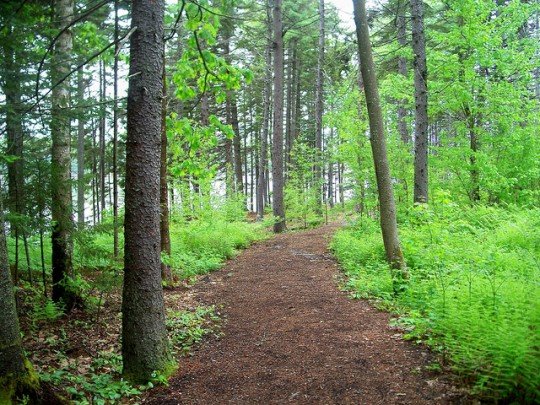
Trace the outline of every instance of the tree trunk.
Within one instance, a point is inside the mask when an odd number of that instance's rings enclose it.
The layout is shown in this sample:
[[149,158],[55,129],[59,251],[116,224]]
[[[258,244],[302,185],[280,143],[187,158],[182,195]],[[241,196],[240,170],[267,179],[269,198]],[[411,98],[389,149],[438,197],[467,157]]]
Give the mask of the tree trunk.
[[480,177],[478,168],[476,155],[479,150],[479,143],[477,131],[478,125],[476,118],[468,105],[465,108],[465,114],[469,135],[471,153],[469,158],[470,164],[470,170],[471,188],[469,192],[470,199],[472,203],[476,203],[480,201]]
[[92,125],[92,194],[93,216],[93,224],[95,225],[100,222],[99,196],[98,177],[97,145],[96,139],[97,131],[96,133],[95,122]]
[[[161,137],[160,177],[160,223],[161,253],[165,253],[169,257],[171,253],[171,246],[169,226],[168,189],[168,176],[167,172],[168,152],[167,154],[168,146],[166,122],[167,114],[167,99],[165,96],[167,93],[167,86],[165,66],[165,60],[163,63],[163,95],[162,104]],[[162,279],[166,282],[172,282],[172,275],[170,266],[162,262],[161,265],[161,273]]]
[[[68,287],[68,280],[71,276],[73,268],[72,263],[73,248],[72,235],[73,223],[72,214],[70,142],[70,119],[68,111],[70,103],[70,88],[68,80],[53,88],[52,94],[51,127],[52,146],[51,163],[51,185],[52,197],[51,206],[53,227],[52,232],[52,274],[53,282],[52,297],[55,302],[62,302],[68,311],[75,305],[77,298],[73,291]],[[67,28],[60,34],[55,45],[51,67],[51,73],[52,83],[58,83],[70,70],[70,59],[72,55],[72,36],[71,29]],[[73,15],[74,9],[72,0],[56,0],[55,5],[55,14],[61,30],[68,26]]]
[[425,42],[423,15],[423,0],[411,0],[412,30],[412,37],[414,57],[414,74],[415,96],[416,109],[415,110],[415,149],[414,172],[414,203],[428,203],[428,109],[427,72]]
[[231,91],[228,98],[230,105],[231,121],[230,123],[232,127],[234,134],[233,142],[234,158],[234,165],[236,181],[236,189],[237,193],[244,193],[243,180],[242,160],[241,149],[241,137],[239,127],[238,114],[238,110],[236,98],[235,94]]
[[[85,193],[84,164],[85,123],[84,116],[84,108],[80,107],[78,110],[78,114],[77,118],[78,122],[77,133],[77,219],[78,217],[77,223],[80,230],[85,226],[84,206],[85,208]],[[78,69],[77,82],[77,93],[78,103],[82,106],[84,98],[84,93],[86,85],[84,77],[84,72],[83,68]]]
[[275,218],[274,229],[275,234],[283,232],[286,228],[283,189],[284,191],[283,164],[283,104],[284,100],[283,89],[284,80],[283,53],[283,38],[282,15],[282,0],[275,0],[273,9],[274,43],[273,42],[274,54],[274,113],[272,169],[273,181],[273,213]]
[[[400,48],[404,48],[407,44],[407,24],[405,16],[405,7],[403,6],[403,2],[399,1],[398,3],[396,20],[397,30],[397,37]],[[406,120],[407,117],[406,100],[402,99],[398,101],[398,131],[403,142],[407,144],[410,142],[410,138]],[[399,56],[398,61],[398,73],[407,78],[407,59],[403,56]]]
[[114,38],[116,43],[115,47],[113,89],[113,143],[112,160],[113,182],[113,254],[116,259],[119,254],[119,240],[118,207],[118,78],[119,46],[118,42],[119,34],[119,17],[118,13],[119,9],[119,0],[114,0],[115,19]]
[[[327,196],[330,207],[333,208],[334,206],[334,189],[333,185],[334,177],[334,165],[332,160],[332,156],[330,156],[328,163],[328,179]],[[335,128],[331,127],[330,132],[330,140],[333,139],[334,135],[334,129]]]
[[20,403],[15,398],[22,399],[23,395],[30,395],[30,399],[34,397],[39,385],[39,381],[30,364],[25,358],[22,345],[21,333],[17,314],[14,287],[11,279],[3,215],[0,215],[0,404]]
[[270,123],[270,101],[272,85],[272,72],[271,68],[272,60],[272,56],[271,49],[272,45],[271,40],[272,31],[270,11],[269,6],[267,9],[267,44],[265,54],[265,73],[263,93],[263,113],[262,132],[260,140],[259,173],[257,187],[257,215],[258,219],[264,218],[264,213],[266,198],[266,193],[268,181],[267,170],[267,156],[268,152],[267,147]]
[[164,51],[163,35],[164,0],[151,1],[134,0],[132,4],[132,27],[137,27],[130,39],[130,60],[127,117],[125,208],[125,269],[122,310],[122,339],[123,375],[132,382],[145,382],[150,380],[154,372],[165,373],[170,372],[172,363],[166,331],[163,292],[161,281],[160,238],[160,166],[161,144],[161,120],[163,89],[162,82]]
[[402,278],[406,278],[406,267],[398,236],[396,213],[390,170],[387,155],[382,113],[377,85],[375,66],[373,61],[365,5],[365,0],[353,0],[354,8],[354,13],[360,58],[360,64],[369,118],[370,138],[378,190],[380,210],[380,221],[387,260],[392,268],[398,270]]
[[324,0],[319,0],[319,29],[318,52],[317,75],[316,90],[315,113],[315,145],[317,156],[316,154],[315,169],[315,185],[317,189],[317,211],[321,214],[321,202],[324,193],[321,193],[322,184],[323,180],[321,175],[322,171],[323,127],[324,77],[324,55],[325,51],[324,47],[325,43],[325,23]]
[[106,207],[106,198],[105,165],[106,153],[105,155],[106,147],[106,117],[107,111],[105,102],[106,98],[106,69],[105,62],[102,60],[101,91],[100,101],[102,102],[101,107],[100,127],[99,134],[99,174],[100,178],[99,179],[101,203],[102,220],[105,218],[103,218]]
[[[2,89],[5,96],[5,109],[6,115],[5,122],[6,126],[5,129],[7,138],[5,154],[16,158],[12,161],[8,161],[7,165],[8,173],[8,206],[10,214],[20,215],[24,215],[24,185],[23,162],[23,132],[22,115],[21,90],[21,69],[17,55],[17,48],[13,39],[9,38],[13,33],[13,29],[9,27],[9,32],[3,45],[4,51],[4,55],[2,80],[3,84]],[[19,218],[11,221],[11,230],[18,235],[21,229]]]
[[293,66],[294,62],[293,60],[294,50],[293,50],[295,41],[293,39],[288,50],[287,65],[286,103],[285,124],[285,150],[284,148],[285,156],[284,158],[285,162],[285,178],[287,182],[290,159],[290,154],[292,146],[291,142],[292,138],[292,118],[294,106],[293,105],[294,101],[293,96]]

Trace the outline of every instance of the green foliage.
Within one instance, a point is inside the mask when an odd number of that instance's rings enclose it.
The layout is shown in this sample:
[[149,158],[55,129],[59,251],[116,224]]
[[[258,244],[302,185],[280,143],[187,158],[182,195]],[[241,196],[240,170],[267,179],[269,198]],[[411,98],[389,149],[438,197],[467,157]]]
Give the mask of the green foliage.
[[54,302],[50,299],[45,299],[44,303],[36,302],[33,310],[32,317],[33,322],[44,321],[53,321],[59,318],[64,314],[64,310],[58,304]]
[[[38,374],[41,381],[64,387],[70,403],[79,404],[108,404],[119,403],[127,398],[139,395],[144,391],[158,384],[167,384],[167,378],[155,372],[152,380],[144,385],[133,385],[121,377],[122,367],[122,356],[114,347],[111,351],[102,351],[88,363],[81,363],[74,359],[68,358],[63,351],[59,350],[55,353],[59,364],[56,368],[48,366]],[[166,322],[170,339],[176,350],[183,355],[187,355],[193,346],[199,343],[205,335],[216,332],[219,318],[214,306],[207,307],[201,306],[193,310],[177,311],[169,311]]]
[[183,355],[188,354],[193,346],[199,343],[204,336],[215,331],[216,327],[216,323],[219,319],[215,306],[201,306],[192,311],[169,311],[167,316],[166,325],[169,332],[169,337],[174,349]]
[[222,211],[220,216],[217,210],[214,216],[193,221],[186,222],[180,217],[174,217],[171,226],[172,253],[170,257],[165,257],[164,261],[171,266],[172,270],[181,280],[209,272],[218,269],[224,261],[234,256],[238,250],[247,247],[251,242],[265,238],[265,231],[261,224],[236,221],[228,222],[225,218],[231,218],[231,213],[236,210],[226,203],[226,209]]
[[397,297],[393,295],[390,271],[385,261],[379,226],[375,221],[367,220],[338,232],[331,245],[348,278],[346,286],[356,297],[375,298],[401,315],[400,323],[407,332],[407,337],[418,342],[424,342],[448,356],[455,371],[474,378],[474,391],[491,398],[510,398],[533,402],[538,396],[540,358],[538,354],[540,339],[538,328],[540,320],[540,238],[537,230],[540,225],[540,213],[538,209],[521,211],[479,206],[465,210],[451,204],[437,210],[424,206],[415,206],[401,222],[401,234],[403,249],[411,274],[407,290]]
[[52,370],[42,371],[39,375],[41,381],[57,385],[65,386],[65,390],[69,397],[70,402],[76,404],[102,404],[118,402],[122,398],[140,394],[147,387],[143,386],[134,387],[126,381],[120,378],[122,365],[121,359],[121,355],[111,352],[101,352],[98,356],[93,359],[89,367],[84,369],[78,369],[77,361],[68,361],[61,352],[59,353],[60,361],[63,357],[65,360],[61,362],[62,366]]

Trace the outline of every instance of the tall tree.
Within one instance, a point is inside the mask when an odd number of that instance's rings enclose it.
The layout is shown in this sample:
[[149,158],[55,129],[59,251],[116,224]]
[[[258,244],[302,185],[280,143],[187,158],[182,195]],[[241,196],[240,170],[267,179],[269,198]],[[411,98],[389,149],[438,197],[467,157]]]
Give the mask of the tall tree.
[[[160,172],[160,224],[161,252],[167,255],[171,255],[171,246],[169,222],[168,180],[168,172],[167,168],[168,160],[167,118],[167,77],[165,67],[165,59],[163,65],[163,96],[162,104],[161,137]],[[167,282],[173,281],[170,266],[163,262],[161,264],[161,275],[163,280]]]
[[[400,48],[404,48],[407,44],[407,20],[405,16],[405,1],[399,0],[397,1],[396,16],[397,37]],[[406,101],[402,99],[398,101],[398,131],[403,142],[408,144],[410,141],[409,133],[406,120],[407,114]],[[407,78],[407,58],[403,55],[398,56],[398,73]]]
[[3,216],[0,212],[0,403],[5,404],[15,403],[16,398],[22,399],[23,395],[32,394],[32,399],[39,385],[37,378],[24,354],[16,306],[13,283],[11,279]]
[[392,268],[398,270],[402,278],[406,276],[406,267],[399,240],[397,227],[396,210],[392,186],[392,182],[388,160],[382,112],[374,63],[372,53],[365,4],[365,0],[353,0],[354,8],[354,15],[360,59],[360,65],[369,119],[370,135],[370,141],[374,162],[380,209],[380,220],[383,239],[387,260]]
[[428,109],[427,72],[424,25],[424,9],[423,0],[410,0],[412,21],[412,44],[414,55],[414,76],[415,98],[415,148],[414,171],[414,203],[428,203]]
[[315,165],[315,181],[317,188],[317,206],[320,211],[322,192],[321,194],[322,178],[321,174],[322,170],[323,126],[323,113],[324,93],[323,89],[324,83],[324,73],[325,33],[325,21],[324,0],[319,0],[318,8],[319,12],[319,29],[318,50],[317,73],[316,89],[315,114],[315,144],[317,155]]
[[68,81],[59,82],[70,73],[70,62],[72,55],[72,33],[70,27],[71,20],[74,14],[73,0],[55,0],[55,15],[61,31],[55,43],[51,67],[51,76],[52,82],[55,86],[52,91],[51,128],[52,145],[51,164],[51,186],[52,200],[51,205],[53,227],[52,232],[52,279],[53,283],[52,296],[54,301],[58,302],[62,301],[68,311],[76,302],[76,295],[69,286],[69,280],[73,271],[72,257],[73,251],[72,231],[73,227],[72,211],[70,143],[71,138],[69,109],[70,105],[70,87]]
[[271,116],[270,118],[271,107],[270,103],[272,84],[272,34],[271,15],[269,7],[267,7],[266,18],[267,34],[267,38],[265,50],[263,100],[263,112],[262,131],[260,139],[259,174],[257,185],[257,218],[263,219],[266,200],[266,193],[268,181],[267,172],[268,139]]
[[114,257],[118,257],[119,251],[118,196],[118,79],[119,47],[118,38],[119,40],[119,0],[114,0],[114,15],[115,19],[114,26],[115,52],[114,58],[113,77],[113,152],[112,150],[113,192],[113,251]]
[[163,88],[162,82],[164,51],[163,35],[164,1],[134,0],[132,4],[132,27],[136,28],[130,39],[130,62],[127,117],[125,208],[125,269],[122,310],[122,352],[125,377],[133,381],[148,381],[154,372],[166,372],[171,364],[169,345],[166,332],[163,293],[161,281],[160,238],[160,177],[161,123]]
[[283,88],[284,84],[283,39],[282,8],[282,0],[274,0],[273,15],[274,39],[273,47],[274,51],[274,118],[272,156],[273,213],[275,217],[274,232],[279,233],[283,232],[286,228],[284,200],[283,152],[283,107],[284,99]]
[[[85,148],[85,130],[84,107],[79,107],[77,118],[77,223],[79,228],[83,227],[85,223],[84,209],[85,207],[85,166],[84,162]],[[82,67],[78,69],[77,76],[77,97],[78,101],[82,106],[84,98],[84,94],[86,85],[84,77],[84,70]]]

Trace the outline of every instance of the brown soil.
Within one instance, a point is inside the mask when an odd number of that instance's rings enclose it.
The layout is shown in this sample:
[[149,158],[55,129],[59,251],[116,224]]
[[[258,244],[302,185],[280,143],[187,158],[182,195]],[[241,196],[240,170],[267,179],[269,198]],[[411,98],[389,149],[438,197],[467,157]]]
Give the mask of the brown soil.
[[373,308],[368,302],[350,299],[337,287],[338,267],[327,249],[329,238],[336,227],[327,226],[300,233],[287,233],[249,248],[219,271],[205,278],[193,288],[194,295],[200,303],[222,305],[221,311],[225,318],[222,338],[204,343],[192,357],[181,359],[180,370],[167,387],[155,389],[143,399],[146,404],[254,404],[287,403],[312,404],[440,404],[469,402],[452,384],[449,376],[427,372],[426,368],[434,359],[425,349],[402,340],[401,335],[389,327],[389,315]]

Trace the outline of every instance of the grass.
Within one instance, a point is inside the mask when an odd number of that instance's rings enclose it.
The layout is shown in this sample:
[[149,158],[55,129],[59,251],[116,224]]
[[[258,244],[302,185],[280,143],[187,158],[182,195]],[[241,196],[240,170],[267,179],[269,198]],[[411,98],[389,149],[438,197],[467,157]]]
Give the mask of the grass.
[[454,371],[468,380],[477,394],[488,399],[502,399],[533,403],[540,399],[540,333],[540,210],[536,209],[521,211],[488,207],[462,208],[451,206],[437,212],[430,208],[420,206],[408,213],[400,222],[400,233],[404,252],[411,276],[406,291],[398,296],[393,295],[391,274],[384,260],[384,252],[378,223],[369,219],[364,219],[337,233],[332,242],[332,248],[348,277],[346,286],[356,297],[374,299],[400,315],[398,322],[407,332],[406,337],[429,345],[451,364]]

